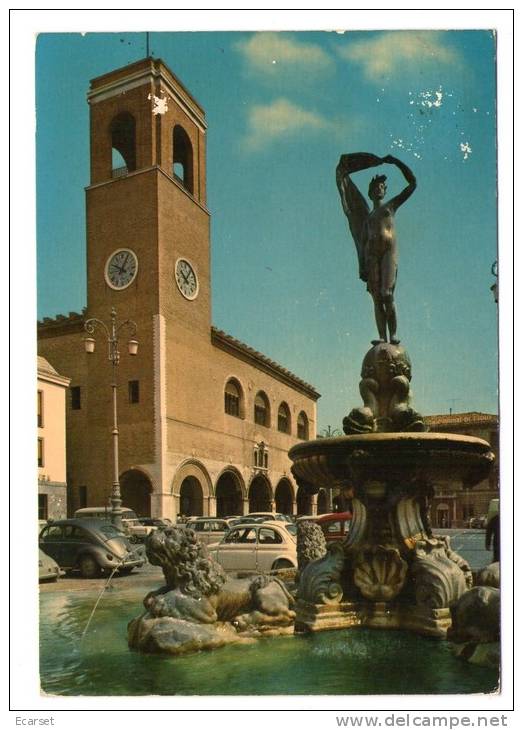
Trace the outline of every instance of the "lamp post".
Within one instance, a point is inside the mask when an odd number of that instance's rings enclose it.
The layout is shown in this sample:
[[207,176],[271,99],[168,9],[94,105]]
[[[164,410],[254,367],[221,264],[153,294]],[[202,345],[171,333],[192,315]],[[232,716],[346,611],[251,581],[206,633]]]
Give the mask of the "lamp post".
[[85,351],[89,354],[94,353],[96,340],[93,336],[97,327],[101,328],[107,337],[108,351],[108,358],[112,365],[112,383],[113,419],[112,438],[113,444],[114,476],[111,494],[111,520],[117,529],[122,529],[122,503],[119,479],[119,446],[118,439],[119,435],[117,413],[117,367],[120,361],[119,340],[119,335],[122,330],[127,328],[129,332],[128,351],[129,355],[136,356],[138,349],[138,342],[135,338],[137,326],[131,319],[118,323],[116,317],[116,311],[114,306],[111,310],[111,320],[109,326],[99,319],[91,318],[85,322],[84,327],[89,336],[84,338]]

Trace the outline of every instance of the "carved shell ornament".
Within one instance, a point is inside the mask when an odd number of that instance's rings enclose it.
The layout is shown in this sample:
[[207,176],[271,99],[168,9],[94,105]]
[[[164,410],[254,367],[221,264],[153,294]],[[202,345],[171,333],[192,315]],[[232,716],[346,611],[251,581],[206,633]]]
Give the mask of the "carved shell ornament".
[[357,555],[354,568],[354,582],[365,598],[375,601],[387,601],[396,597],[402,589],[405,582],[407,570],[407,563],[401,558],[398,549],[381,546],[373,546],[362,550]]

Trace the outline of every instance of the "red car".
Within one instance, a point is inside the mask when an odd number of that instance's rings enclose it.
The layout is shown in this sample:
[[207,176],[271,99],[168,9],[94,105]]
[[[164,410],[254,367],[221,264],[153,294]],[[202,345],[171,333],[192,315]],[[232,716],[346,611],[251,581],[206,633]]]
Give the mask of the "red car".
[[319,524],[325,536],[327,542],[338,541],[344,541],[350,529],[352,518],[352,512],[346,512],[322,514],[315,519],[315,523]]

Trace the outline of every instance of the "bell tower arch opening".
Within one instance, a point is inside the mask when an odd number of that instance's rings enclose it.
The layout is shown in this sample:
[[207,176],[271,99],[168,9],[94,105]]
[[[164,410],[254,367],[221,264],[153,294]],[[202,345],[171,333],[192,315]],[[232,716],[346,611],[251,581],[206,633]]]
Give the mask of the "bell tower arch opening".
[[176,124],[173,129],[173,176],[177,179],[182,182],[183,185],[192,195],[194,191],[193,151],[192,145],[188,135],[181,125]]
[[136,170],[136,125],[134,117],[128,112],[120,112],[111,122],[110,127],[110,131],[112,154],[112,177],[116,177]]

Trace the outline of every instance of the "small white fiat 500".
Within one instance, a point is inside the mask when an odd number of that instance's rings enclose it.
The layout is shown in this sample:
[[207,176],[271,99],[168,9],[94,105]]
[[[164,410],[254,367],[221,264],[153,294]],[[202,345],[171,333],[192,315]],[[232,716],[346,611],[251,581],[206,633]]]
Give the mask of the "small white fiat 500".
[[281,522],[271,521],[267,522],[239,525],[228,532],[220,542],[209,545],[208,550],[211,556],[227,571],[255,571],[261,573],[279,569],[297,567],[296,536],[296,526],[292,524],[287,525]]

